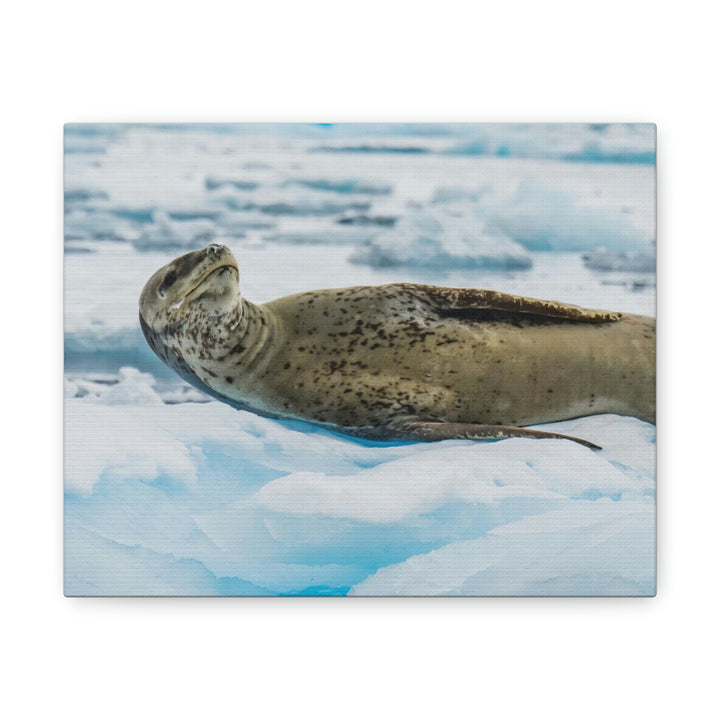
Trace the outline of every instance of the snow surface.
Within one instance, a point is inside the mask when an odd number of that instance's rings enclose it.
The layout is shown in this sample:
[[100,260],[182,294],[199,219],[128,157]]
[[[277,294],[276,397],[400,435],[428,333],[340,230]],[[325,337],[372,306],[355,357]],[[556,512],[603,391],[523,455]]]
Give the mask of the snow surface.
[[138,326],[136,301],[147,278],[176,255],[214,241],[229,244],[239,262],[242,293],[255,303],[311,288],[394,282],[427,282],[462,287],[480,287],[627,312],[654,314],[654,130],[653,126],[515,125],[70,126],[66,129],[65,318],[65,590],[68,595],[456,594],[502,595],[653,594],[655,579],[655,428],[631,417],[597,416],[543,426],[591,440],[605,449],[596,452],[561,440],[451,441],[428,444],[362,442],[298,422],[277,422],[234,410],[188,387],[151,353]]

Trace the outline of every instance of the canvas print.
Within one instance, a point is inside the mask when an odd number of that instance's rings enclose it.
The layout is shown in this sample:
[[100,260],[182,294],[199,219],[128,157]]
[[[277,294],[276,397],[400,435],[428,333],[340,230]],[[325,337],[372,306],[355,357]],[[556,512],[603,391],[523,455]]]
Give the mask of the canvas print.
[[67,596],[650,596],[655,594],[655,126],[646,124],[317,124],[70,124],[65,127],[65,430],[64,577]]

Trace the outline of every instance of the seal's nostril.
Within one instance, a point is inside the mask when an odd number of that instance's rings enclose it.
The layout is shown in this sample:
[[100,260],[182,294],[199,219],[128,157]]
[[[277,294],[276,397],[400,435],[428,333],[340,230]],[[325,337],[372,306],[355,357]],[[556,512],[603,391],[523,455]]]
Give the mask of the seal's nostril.
[[211,243],[206,249],[206,254],[213,254],[222,250],[224,245],[216,243]]

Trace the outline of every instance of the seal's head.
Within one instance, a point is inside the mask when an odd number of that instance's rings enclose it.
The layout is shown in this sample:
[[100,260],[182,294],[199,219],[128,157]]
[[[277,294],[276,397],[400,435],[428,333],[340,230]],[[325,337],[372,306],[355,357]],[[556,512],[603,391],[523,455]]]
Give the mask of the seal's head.
[[196,311],[211,319],[222,316],[238,306],[238,266],[229,248],[220,244],[211,244],[207,248],[182,255],[156,272],[148,281],[142,291],[139,304],[141,317],[145,324],[156,333],[160,333]]

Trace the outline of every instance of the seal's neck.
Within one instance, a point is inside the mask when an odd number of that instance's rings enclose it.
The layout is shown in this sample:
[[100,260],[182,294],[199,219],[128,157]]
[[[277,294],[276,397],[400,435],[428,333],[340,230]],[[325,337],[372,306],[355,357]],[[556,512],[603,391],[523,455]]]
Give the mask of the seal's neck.
[[264,307],[254,304],[240,297],[239,301],[233,309],[219,318],[215,322],[209,321],[203,334],[206,341],[203,345],[210,359],[223,363],[231,363],[237,366],[242,366],[247,371],[256,370],[263,366],[278,330],[276,317]]

